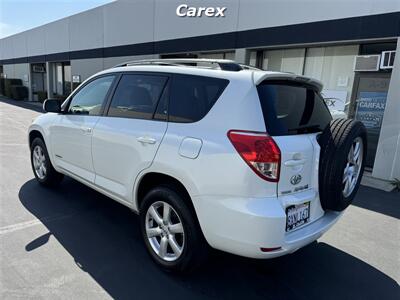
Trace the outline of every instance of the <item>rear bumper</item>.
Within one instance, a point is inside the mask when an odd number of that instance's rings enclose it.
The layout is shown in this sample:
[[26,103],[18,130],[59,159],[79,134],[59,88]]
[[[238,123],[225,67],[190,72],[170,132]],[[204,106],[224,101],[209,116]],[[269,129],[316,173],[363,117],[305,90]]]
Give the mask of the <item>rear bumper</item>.
[[286,234],[281,250],[276,251],[268,253],[264,253],[258,258],[271,258],[281,256],[287,254],[292,253],[300,248],[305,246],[311,243],[316,240],[320,237],[328,230],[334,225],[341,215],[341,214],[337,212],[329,211],[324,214],[324,216],[317,220],[312,223],[292,232]]
[[[211,247],[227,252],[242,256],[261,259],[276,257],[291,253],[308,244],[314,241],[324,234],[340,217],[341,213],[329,211],[324,213],[322,216],[314,220],[311,216],[311,222],[291,232],[287,233],[285,229],[286,225],[286,214],[281,200],[277,198],[249,198],[227,197],[208,197],[197,197],[193,200],[197,215],[204,235]],[[261,248],[280,248],[274,251],[266,252],[261,251]],[[319,198],[315,197],[311,202],[311,207],[317,200],[319,206]]]

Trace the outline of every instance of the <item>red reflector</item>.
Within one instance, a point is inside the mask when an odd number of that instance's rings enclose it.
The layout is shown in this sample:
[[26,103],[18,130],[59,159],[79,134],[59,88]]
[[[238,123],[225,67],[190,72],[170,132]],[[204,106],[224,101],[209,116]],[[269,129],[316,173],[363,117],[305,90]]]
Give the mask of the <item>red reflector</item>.
[[262,252],[270,252],[274,251],[279,250],[282,248],[280,247],[277,247],[273,248],[260,248]]
[[281,153],[279,148],[276,144],[272,137],[270,137],[267,133],[235,130],[230,130],[228,133],[228,137],[231,142],[237,151],[244,160],[253,170],[256,174],[265,180],[275,182],[279,181]]

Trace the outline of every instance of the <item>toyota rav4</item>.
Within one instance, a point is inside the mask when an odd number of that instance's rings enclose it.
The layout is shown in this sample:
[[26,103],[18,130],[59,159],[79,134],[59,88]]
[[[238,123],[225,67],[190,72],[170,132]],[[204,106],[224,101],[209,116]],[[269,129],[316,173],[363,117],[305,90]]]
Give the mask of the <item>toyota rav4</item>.
[[38,183],[47,186],[55,186],[67,175],[123,204],[139,214],[141,230],[146,248],[154,261],[167,270],[182,272],[198,266],[206,257],[210,247],[242,256],[261,259],[272,258],[293,252],[317,239],[335,223],[354,197],[360,183],[366,155],[366,131],[362,123],[347,119],[333,119],[320,94],[322,85],[319,81],[294,74],[264,71],[225,60],[190,60],[170,59],[129,62],[101,72],[86,80],[61,104],[58,100],[48,99],[44,104],[44,110],[49,112],[38,117],[29,128],[29,141],[33,171]]

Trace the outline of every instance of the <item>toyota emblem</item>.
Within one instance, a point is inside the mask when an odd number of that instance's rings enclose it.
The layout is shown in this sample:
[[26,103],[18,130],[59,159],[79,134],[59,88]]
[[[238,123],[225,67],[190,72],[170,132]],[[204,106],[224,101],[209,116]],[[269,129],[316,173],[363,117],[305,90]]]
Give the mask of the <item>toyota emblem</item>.
[[295,175],[293,175],[290,179],[290,181],[292,185],[296,185],[301,182],[302,178],[303,177],[299,174]]

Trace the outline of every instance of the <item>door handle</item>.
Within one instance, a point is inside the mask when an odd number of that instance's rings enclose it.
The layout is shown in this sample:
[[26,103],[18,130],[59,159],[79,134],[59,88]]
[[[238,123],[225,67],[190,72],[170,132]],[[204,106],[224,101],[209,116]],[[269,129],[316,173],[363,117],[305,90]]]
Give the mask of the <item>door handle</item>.
[[137,141],[143,144],[154,144],[156,143],[156,139],[149,137],[139,137],[138,136]]
[[306,159],[295,159],[291,160],[288,160],[284,162],[284,165],[289,167],[293,167],[301,165],[304,165],[306,161]]
[[81,127],[81,129],[84,133],[89,134],[93,133],[92,132],[92,128],[88,127]]

